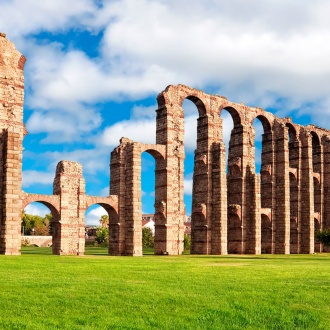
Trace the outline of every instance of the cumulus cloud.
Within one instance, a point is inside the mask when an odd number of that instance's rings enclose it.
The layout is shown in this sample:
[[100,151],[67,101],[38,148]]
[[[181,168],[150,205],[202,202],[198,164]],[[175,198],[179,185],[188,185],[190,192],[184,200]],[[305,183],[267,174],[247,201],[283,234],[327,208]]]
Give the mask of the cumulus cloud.
[[50,214],[51,212],[49,208],[40,203],[34,202],[27,205],[24,210],[26,214],[37,215],[43,217],[45,217],[46,214]]
[[[330,46],[328,42],[330,35],[330,25],[327,15],[330,9],[329,3],[324,0],[301,4],[298,0],[288,2],[269,0],[262,2],[255,0],[247,2],[241,0],[227,1],[206,0],[202,2],[195,0],[174,1],[128,0],[99,2],[84,0],[68,6],[65,0],[43,2],[32,0],[23,1],[11,0],[2,5],[2,17],[0,29],[8,29],[13,37],[17,39],[28,56],[27,69],[27,81],[30,85],[27,95],[27,103],[34,111],[27,123],[28,129],[34,133],[44,132],[48,134],[44,142],[56,142],[56,136],[60,136],[62,142],[77,141],[100,127],[102,119],[94,107],[95,102],[126,99],[137,100],[152,95],[156,96],[166,85],[181,83],[225,95],[231,100],[248,104],[276,108],[279,99],[285,100],[285,114],[312,103],[312,109],[319,109],[311,114],[319,121],[317,113],[329,115],[328,105],[330,98]],[[92,33],[103,32],[96,57],[89,57],[83,50],[65,47],[60,42],[39,42],[31,36],[42,32],[65,33],[74,29]],[[123,122],[107,128],[104,133],[103,144],[115,146],[123,131],[133,132],[132,136],[150,142],[153,137],[140,134],[128,123]],[[151,123],[146,119],[139,124],[150,127]],[[34,13],[33,20],[26,16],[26,12]],[[64,116],[66,121],[59,124]],[[192,148],[187,140],[187,148]],[[112,134],[119,134],[115,139]]]
[[190,196],[192,195],[193,181],[193,173],[188,173],[190,174],[186,174],[184,178],[184,194],[188,196]]
[[99,226],[100,224],[100,222],[99,221],[102,215],[108,215],[108,214],[104,208],[100,206],[95,206],[97,207],[92,207],[87,210],[85,216],[85,224],[88,225]]
[[22,184],[23,188],[26,188],[31,186],[35,184],[47,185],[52,184],[55,176],[55,173],[42,172],[34,170],[24,170],[22,174],[22,179],[23,183]]

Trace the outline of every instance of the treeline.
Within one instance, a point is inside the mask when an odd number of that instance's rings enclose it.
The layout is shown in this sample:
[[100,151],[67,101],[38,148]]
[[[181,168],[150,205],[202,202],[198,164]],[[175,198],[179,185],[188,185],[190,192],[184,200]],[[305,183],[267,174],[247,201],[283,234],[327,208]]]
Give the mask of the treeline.
[[22,218],[22,226],[21,231],[23,235],[29,235],[46,236],[51,235],[51,228],[52,214],[47,214],[43,217],[37,215],[33,215],[27,214],[23,211]]

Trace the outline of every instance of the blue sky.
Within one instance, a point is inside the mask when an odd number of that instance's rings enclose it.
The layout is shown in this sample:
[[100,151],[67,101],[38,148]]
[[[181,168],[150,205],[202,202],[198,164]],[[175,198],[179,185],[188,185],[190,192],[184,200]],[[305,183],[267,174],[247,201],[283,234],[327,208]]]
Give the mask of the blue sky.
[[[185,84],[211,93],[223,95],[232,101],[262,107],[281,117],[291,116],[294,122],[305,125],[311,123],[330,129],[330,21],[328,17],[330,2],[326,0],[262,0],[204,0],[123,0],[119,1],[65,0],[0,0],[0,28],[26,57],[24,120],[29,133],[24,141],[23,168],[23,188],[26,192],[51,194],[56,163],[63,159],[81,162],[83,165],[87,194],[107,196],[109,188],[109,156],[121,137],[125,136],[137,141],[155,143],[155,114],[157,94],[170,84]],[[189,100],[184,105],[186,130],[185,199],[188,215],[191,210],[191,184],[197,112]],[[142,179],[143,212],[153,213],[154,185],[154,160],[148,155],[144,155]],[[95,224],[104,211],[95,206],[87,212],[87,223]],[[30,204],[28,212],[42,214],[47,212],[37,204]],[[227,140],[231,127],[231,118],[226,118],[224,136]],[[258,126],[256,139],[260,140],[262,130]]]

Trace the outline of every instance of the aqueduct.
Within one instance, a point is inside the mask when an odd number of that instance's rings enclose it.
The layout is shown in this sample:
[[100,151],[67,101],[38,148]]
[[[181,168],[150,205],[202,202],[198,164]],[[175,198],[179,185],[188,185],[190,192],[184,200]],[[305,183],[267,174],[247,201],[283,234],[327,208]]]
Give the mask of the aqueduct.
[[[28,203],[38,201],[48,206],[52,212],[54,220],[53,254],[84,254],[84,212],[91,204],[101,204],[110,216],[109,255],[142,255],[141,164],[141,154],[146,151],[155,158],[155,254],[179,255],[183,250],[185,206],[183,200],[184,162],[184,115],[182,104],[185,99],[191,100],[198,108],[197,133],[197,145],[194,158],[192,209],[192,241],[191,254],[215,254],[240,253],[252,254],[269,253],[310,253],[326,251],[325,247],[314,241],[315,229],[330,228],[330,131],[312,125],[303,126],[292,123],[291,118],[279,118],[260,108],[234,103],[219,95],[210,95],[183,85],[169,86],[157,96],[156,144],[145,144],[122,138],[118,147],[111,152],[110,173],[110,195],[104,198],[86,195],[81,164],[62,160],[57,166],[54,182],[53,195],[27,194],[22,189],[22,142],[26,132],[23,120],[24,77],[23,70],[25,59],[7,39],[4,34],[0,34],[0,123],[1,127],[0,190],[0,253],[12,255],[20,254],[21,236],[21,212]],[[252,123],[257,119],[262,123],[263,129],[260,175],[256,173],[255,156],[255,133]],[[219,115],[224,111],[229,112],[234,122],[228,152],[228,163],[222,135],[223,121]]]

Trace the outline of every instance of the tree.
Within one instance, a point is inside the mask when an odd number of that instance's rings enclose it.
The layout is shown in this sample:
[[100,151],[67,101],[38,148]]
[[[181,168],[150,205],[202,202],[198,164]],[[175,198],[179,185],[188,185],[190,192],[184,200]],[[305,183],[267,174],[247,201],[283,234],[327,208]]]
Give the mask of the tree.
[[330,229],[328,228],[329,229],[325,229],[317,231],[315,234],[316,239],[321,243],[322,243],[327,246],[330,246]]
[[108,241],[108,228],[100,227],[98,227],[96,231],[95,241],[99,244],[104,243]]
[[191,244],[191,236],[186,234],[184,234],[184,250],[187,251],[185,250],[190,250]]
[[109,221],[109,216],[107,215],[102,215],[99,221],[102,227],[103,228],[104,228],[108,227]]
[[142,227],[142,244],[144,248],[153,248],[154,246],[154,238],[152,230],[148,227],[144,227],[143,229]]
[[46,215],[43,219],[41,216],[35,215],[26,214],[24,211],[22,214],[22,232],[24,232],[24,235],[30,235],[33,233],[36,235],[41,236],[45,236],[49,235],[50,229],[50,224],[52,217],[50,214]]

